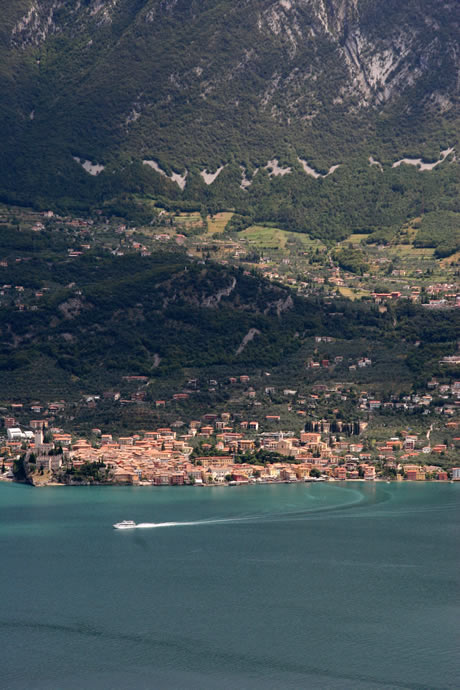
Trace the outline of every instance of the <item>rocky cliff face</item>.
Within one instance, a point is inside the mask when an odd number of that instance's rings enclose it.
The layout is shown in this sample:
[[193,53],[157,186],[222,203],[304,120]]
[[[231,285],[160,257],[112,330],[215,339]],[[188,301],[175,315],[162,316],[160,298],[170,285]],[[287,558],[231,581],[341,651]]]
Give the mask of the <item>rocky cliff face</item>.
[[[70,6],[63,0],[30,0],[30,2],[16,2],[16,19],[10,33],[10,48],[24,51],[28,47],[43,45],[51,37],[64,36],[79,40],[86,35],[90,48],[99,40],[107,41],[107,29],[117,22],[118,31],[114,31],[108,46],[114,50],[120,28],[134,42],[137,36],[157,41],[164,25],[190,26],[190,41],[195,31],[205,38],[198,64],[182,65],[185,69],[165,75],[172,84],[182,85],[189,82],[205,97],[213,88],[257,66],[268,50],[283,57],[281,62],[266,69],[264,90],[259,94],[261,105],[269,107],[277,93],[282,93],[286,108],[293,110],[303,90],[318,91],[318,84],[327,79],[321,47],[327,46],[334,56],[336,73],[342,74],[343,82],[338,91],[331,93],[332,103],[352,102],[359,107],[383,104],[413,86],[425,75],[435,72],[449,64],[450,68],[449,90],[441,83],[426,95],[433,101],[441,101],[445,110],[451,105],[459,84],[459,66],[458,43],[455,36],[459,29],[458,4],[452,1],[443,3],[416,1],[401,3],[394,0],[384,3],[377,0],[250,0],[228,3],[198,2],[178,0],[155,0],[136,2],[129,0],[79,0]],[[226,36],[229,22],[231,32],[249,27],[251,40],[239,46],[230,33]],[[169,48],[166,31],[163,49],[167,55]],[[225,44],[234,49],[227,53]],[[206,72],[211,78],[203,78]]]
[[79,0],[72,6],[63,0],[32,0],[26,12],[15,22],[11,34],[12,45],[20,48],[29,45],[38,45],[43,43],[48,37],[65,32],[75,35],[85,26],[93,24],[93,28],[111,23],[113,14],[119,0],[91,0],[87,1]]

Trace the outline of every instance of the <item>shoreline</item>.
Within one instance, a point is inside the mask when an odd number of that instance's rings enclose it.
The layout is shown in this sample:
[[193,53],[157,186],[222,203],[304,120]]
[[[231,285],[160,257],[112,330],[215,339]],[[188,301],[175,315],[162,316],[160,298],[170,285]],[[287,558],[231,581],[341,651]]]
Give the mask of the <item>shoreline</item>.
[[447,479],[447,480],[426,479],[420,480],[407,479],[399,480],[389,480],[381,478],[371,479],[348,479],[314,478],[295,481],[289,480],[257,481],[221,483],[192,484],[188,483],[180,484],[155,484],[151,482],[140,482],[136,483],[118,482],[104,482],[72,483],[68,484],[60,482],[50,482],[35,484],[33,482],[13,479],[9,478],[0,478],[0,481],[7,483],[27,485],[35,488],[58,487],[112,487],[167,488],[181,488],[185,487],[192,488],[236,488],[246,486],[254,486],[287,484],[294,485],[311,484],[362,483],[373,484],[377,483],[396,484],[412,483],[413,484],[438,484],[455,483],[460,480]]

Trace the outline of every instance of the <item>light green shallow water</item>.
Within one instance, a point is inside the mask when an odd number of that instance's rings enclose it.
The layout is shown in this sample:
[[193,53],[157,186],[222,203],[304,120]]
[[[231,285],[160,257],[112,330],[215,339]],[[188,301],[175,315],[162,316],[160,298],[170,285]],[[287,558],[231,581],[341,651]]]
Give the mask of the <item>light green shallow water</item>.
[[[286,485],[228,488],[34,488],[0,484],[0,649],[1,687],[11,689],[28,688],[52,690],[148,688],[199,689],[295,689],[458,688],[459,562],[460,484],[338,484]],[[124,518],[146,523],[180,523],[175,525],[121,532],[111,526]]]

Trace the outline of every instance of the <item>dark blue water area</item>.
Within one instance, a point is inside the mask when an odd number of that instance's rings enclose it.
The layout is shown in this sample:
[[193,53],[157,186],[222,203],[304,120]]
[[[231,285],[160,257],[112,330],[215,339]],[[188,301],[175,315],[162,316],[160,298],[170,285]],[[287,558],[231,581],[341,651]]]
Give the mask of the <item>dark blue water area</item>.
[[[460,485],[447,483],[339,483],[270,485],[224,488],[33,487],[0,484],[0,684],[2,688],[47,690],[114,689],[290,689],[457,688],[459,684],[459,563]],[[127,531],[114,530],[112,524],[126,518],[149,526]]]

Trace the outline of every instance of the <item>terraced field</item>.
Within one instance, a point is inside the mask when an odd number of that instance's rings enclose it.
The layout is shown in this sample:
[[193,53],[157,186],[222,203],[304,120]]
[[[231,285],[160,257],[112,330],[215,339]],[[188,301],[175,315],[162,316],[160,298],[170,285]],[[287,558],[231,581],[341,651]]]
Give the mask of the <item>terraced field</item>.
[[223,233],[227,224],[230,220],[234,214],[231,212],[221,212],[211,216],[207,216],[208,231],[206,232],[210,235],[213,235],[217,233]]
[[460,251],[459,251],[454,254],[450,255],[452,256],[447,257],[440,262],[441,266],[449,266],[458,262],[460,262]]
[[174,217],[174,222],[180,225],[189,226],[196,226],[201,225],[202,221],[201,215],[197,212],[190,213],[182,212]]

